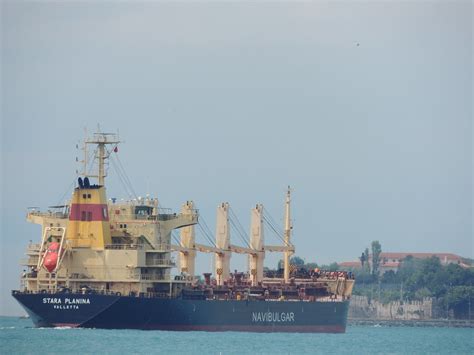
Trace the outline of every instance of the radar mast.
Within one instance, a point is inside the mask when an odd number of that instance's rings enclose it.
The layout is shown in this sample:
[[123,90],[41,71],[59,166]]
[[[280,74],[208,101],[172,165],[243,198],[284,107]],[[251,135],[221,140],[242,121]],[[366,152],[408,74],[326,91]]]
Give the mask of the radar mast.
[[[107,175],[105,168],[105,161],[109,158],[111,151],[117,152],[118,150],[117,146],[120,142],[118,134],[114,133],[110,133],[100,132],[100,128],[98,132],[94,133],[92,137],[84,139],[84,169],[81,175],[85,177],[93,177],[98,179],[98,183],[100,186],[104,186],[105,178]],[[97,148],[94,154],[98,167],[96,175],[88,173],[88,152],[87,145],[96,145]],[[113,146],[112,150],[107,150],[105,145],[109,145]]]

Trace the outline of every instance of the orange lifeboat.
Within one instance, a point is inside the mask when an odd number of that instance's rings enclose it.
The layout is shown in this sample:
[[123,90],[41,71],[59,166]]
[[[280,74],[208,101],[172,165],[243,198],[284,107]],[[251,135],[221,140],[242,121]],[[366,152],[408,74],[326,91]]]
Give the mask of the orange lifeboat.
[[46,252],[45,255],[43,264],[46,269],[50,272],[51,272],[56,268],[58,261],[60,244],[57,242],[54,242],[50,243]]

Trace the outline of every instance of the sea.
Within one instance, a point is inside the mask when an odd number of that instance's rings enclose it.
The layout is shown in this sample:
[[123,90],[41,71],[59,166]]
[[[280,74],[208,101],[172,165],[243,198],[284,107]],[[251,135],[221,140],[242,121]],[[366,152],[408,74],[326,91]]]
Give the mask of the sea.
[[474,328],[401,327],[374,325],[376,326],[348,326],[346,334],[311,334],[224,332],[219,333],[203,332],[189,332],[91,329],[57,328],[34,328],[31,320],[14,317],[0,317],[0,354],[160,354],[325,354],[474,354]]

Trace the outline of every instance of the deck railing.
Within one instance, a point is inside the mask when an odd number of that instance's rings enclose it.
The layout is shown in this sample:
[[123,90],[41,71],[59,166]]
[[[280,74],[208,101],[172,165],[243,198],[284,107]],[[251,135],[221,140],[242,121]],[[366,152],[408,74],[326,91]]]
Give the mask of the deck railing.
[[70,218],[68,213],[60,212],[49,211],[45,212],[37,211],[31,211],[27,212],[27,217],[30,216],[49,217],[64,219]]
[[172,266],[172,267],[176,266],[176,263],[174,261],[170,260],[163,260],[157,259],[153,259],[151,260],[146,260],[146,266]]
[[145,247],[141,244],[137,244],[134,243],[130,244],[109,244],[105,246],[105,249],[118,250],[143,250],[144,248]]

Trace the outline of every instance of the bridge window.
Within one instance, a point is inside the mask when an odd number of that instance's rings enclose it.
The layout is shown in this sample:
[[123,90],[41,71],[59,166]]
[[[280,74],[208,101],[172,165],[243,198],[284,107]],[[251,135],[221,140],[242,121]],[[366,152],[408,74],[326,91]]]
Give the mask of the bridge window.
[[148,216],[152,214],[153,207],[149,206],[136,206],[135,209],[135,215],[139,216],[138,217],[142,216],[144,217]]

